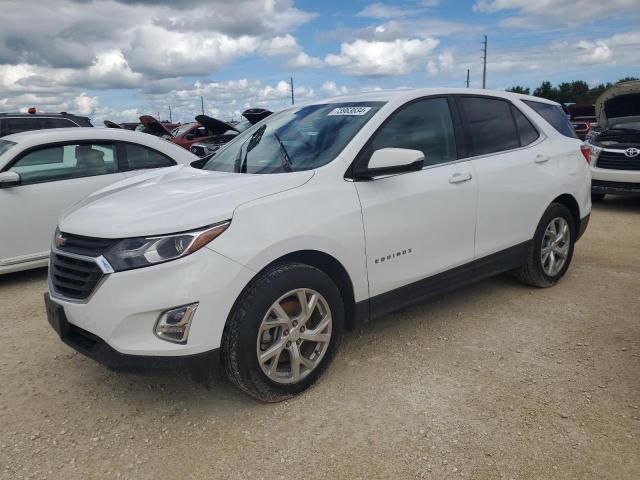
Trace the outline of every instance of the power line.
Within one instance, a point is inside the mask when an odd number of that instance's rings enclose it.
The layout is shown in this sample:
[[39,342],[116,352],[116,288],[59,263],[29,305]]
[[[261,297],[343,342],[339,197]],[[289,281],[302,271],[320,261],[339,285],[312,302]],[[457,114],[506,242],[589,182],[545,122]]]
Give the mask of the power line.
[[488,41],[486,33],[484,36],[483,47],[483,71],[482,88],[485,89],[486,87],[486,78],[487,56],[487,47]]

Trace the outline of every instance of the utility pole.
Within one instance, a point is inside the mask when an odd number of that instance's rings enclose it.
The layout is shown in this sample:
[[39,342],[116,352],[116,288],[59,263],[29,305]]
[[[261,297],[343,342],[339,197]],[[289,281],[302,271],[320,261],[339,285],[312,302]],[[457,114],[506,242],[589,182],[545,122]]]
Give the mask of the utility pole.
[[170,105],[168,106],[169,112],[169,117],[170,123],[174,123],[172,121],[172,116],[171,107]]
[[291,104],[294,105],[294,92],[293,79],[294,78],[290,77],[291,96]]
[[466,88],[469,88],[470,86],[470,71],[471,70],[467,69],[466,82]]
[[482,88],[485,89],[486,87],[486,78],[487,56],[487,47],[488,39],[487,41],[487,36],[485,33],[484,37],[483,46],[483,73]]

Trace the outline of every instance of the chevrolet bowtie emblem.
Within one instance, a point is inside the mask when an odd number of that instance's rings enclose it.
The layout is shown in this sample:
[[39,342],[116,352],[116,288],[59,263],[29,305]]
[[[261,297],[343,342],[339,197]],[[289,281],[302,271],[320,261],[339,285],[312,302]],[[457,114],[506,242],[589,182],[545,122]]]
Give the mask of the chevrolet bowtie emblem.
[[65,245],[66,241],[66,239],[61,233],[57,233],[55,237],[55,244],[57,248],[59,248]]

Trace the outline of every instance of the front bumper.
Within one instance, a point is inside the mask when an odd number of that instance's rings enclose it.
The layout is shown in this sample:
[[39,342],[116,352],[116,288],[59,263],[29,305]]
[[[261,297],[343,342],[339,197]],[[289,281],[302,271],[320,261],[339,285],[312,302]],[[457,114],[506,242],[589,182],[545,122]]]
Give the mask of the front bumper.
[[610,194],[619,195],[640,194],[640,182],[636,183],[628,182],[611,181],[601,180],[592,180],[592,192],[595,193]]
[[[251,270],[205,247],[191,255],[176,260],[153,266],[108,274],[87,301],[74,301],[51,294],[51,301],[63,309],[65,320],[69,323],[68,335],[61,335],[63,341],[82,353],[110,366],[116,367],[122,363],[140,363],[138,357],[187,357],[201,354],[205,355],[219,348],[225,323],[237,297],[254,274]],[[196,302],[200,303],[192,320],[188,338],[185,344],[172,343],[157,337],[154,333],[156,322],[165,310]]]
[[202,372],[219,365],[219,348],[198,354],[183,356],[149,356],[122,354],[110,346],[101,338],[79,327],[68,322],[64,310],[60,305],[58,312],[48,311],[57,308],[47,292],[44,300],[47,306],[49,323],[59,334],[62,341],[67,345],[82,354],[114,370],[132,372],[164,372],[179,371]]

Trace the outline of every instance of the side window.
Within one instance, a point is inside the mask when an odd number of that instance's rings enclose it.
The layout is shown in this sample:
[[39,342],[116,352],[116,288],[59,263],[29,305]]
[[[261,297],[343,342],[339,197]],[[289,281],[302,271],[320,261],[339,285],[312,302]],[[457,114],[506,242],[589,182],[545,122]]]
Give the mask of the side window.
[[11,118],[5,119],[5,124],[6,130],[3,135],[6,135],[40,129],[40,123],[38,118],[28,117],[18,117],[16,118]]
[[44,129],[60,128],[77,127],[77,125],[71,121],[63,118],[41,118],[41,128]]
[[371,155],[375,150],[386,148],[403,148],[423,151],[425,157],[425,165],[433,165],[450,161],[457,159],[456,145],[453,124],[447,100],[446,98],[434,98],[417,101],[403,108],[392,117],[373,138],[370,150]]
[[131,170],[157,168],[172,166],[176,164],[172,159],[152,149],[143,146],[131,144],[124,144],[124,149],[126,160],[128,166],[127,170]]
[[114,146],[110,144],[68,144],[41,148],[30,152],[18,160],[9,170],[20,174],[22,185],[37,183],[116,173],[117,167],[117,160]]
[[539,133],[531,123],[520,110],[515,107],[516,106],[511,105],[512,111],[518,132],[519,137],[521,146],[526,146],[534,142],[539,137]]
[[567,137],[574,138],[578,138],[567,116],[560,105],[556,105],[533,101],[523,100],[524,103],[530,107],[546,120],[556,131]]
[[510,109],[510,103],[503,100],[481,97],[472,97],[460,96],[458,102],[461,107],[463,120],[465,124],[468,138],[470,142],[469,149],[470,156],[474,156],[495,153],[520,147],[520,142]]

